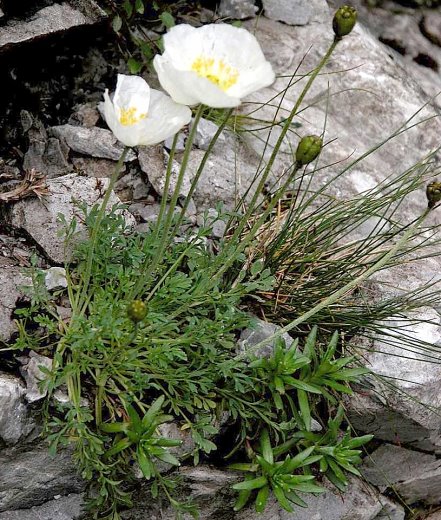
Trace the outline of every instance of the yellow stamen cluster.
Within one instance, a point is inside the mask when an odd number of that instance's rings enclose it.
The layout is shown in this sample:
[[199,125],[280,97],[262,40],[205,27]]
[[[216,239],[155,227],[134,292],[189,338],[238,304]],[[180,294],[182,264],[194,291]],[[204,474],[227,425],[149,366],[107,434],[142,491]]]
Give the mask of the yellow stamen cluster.
[[119,118],[120,123],[124,126],[129,126],[133,125],[137,123],[148,115],[146,113],[137,115],[137,109],[134,107],[130,107],[128,108],[121,108]]
[[218,59],[200,56],[192,63],[191,70],[197,73],[200,77],[204,77],[216,85],[224,91],[228,90],[232,86],[237,82],[239,75],[238,70],[224,62],[222,59]]

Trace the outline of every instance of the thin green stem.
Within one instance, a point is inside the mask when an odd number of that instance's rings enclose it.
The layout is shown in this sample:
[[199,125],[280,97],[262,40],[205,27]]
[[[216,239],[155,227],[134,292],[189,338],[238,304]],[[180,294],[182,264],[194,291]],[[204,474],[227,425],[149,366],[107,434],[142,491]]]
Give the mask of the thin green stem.
[[334,40],[320,63],[309,78],[307,83],[298,98],[288,117],[285,121],[282,130],[265,168],[260,181],[246,212],[241,218],[232,236],[229,240],[230,246],[225,247],[223,254],[220,255],[215,263],[215,269],[218,273],[217,277],[224,273],[231,265],[234,261],[236,257],[235,253],[243,251],[246,246],[238,240],[254,211],[255,206],[269,176],[279,151],[295,117],[301,104],[318,74],[328,61],[339,41]]
[[191,186],[189,192],[186,197],[185,202],[183,206],[177,222],[174,228],[174,233],[176,233],[183,220],[184,217],[192,196],[196,188],[207,161],[212,152],[215,145],[218,139],[225,127],[234,109],[233,108],[228,110],[222,122],[219,126],[215,134],[211,140],[199,166],[195,176],[192,181]]
[[300,316],[284,327],[275,332],[273,335],[260,342],[241,354],[233,358],[238,361],[246,358],[254,352],[271,343],[277,338],[288,332],[299,325],[306,322],[310,318],[325,308],[333,304],[350,291],[354,289],[376,272],[384,267],[392,258],[396,254],[397,254],[412,236],[416,230],[429,214],[430,209],[427,209],[413,225],[409,227],[403,235],[391,249],[380,257],[370,268],[350,282],[332,294],[308,311]]
[[[134,298],[138,296],[146,282],[155,271],[161,260],[170,240],[170,231],[174,213],[186,172],[190,154],[199,121],[202,116],[204,105],[199,105],[195,115],[193,124],[190,131],[186,144],[178,177],[167,214],[165,220],[164,226],[161,232],[161,236],[159,245],[155,252],[153,259],[149,254],[145,259],[140,269],[141,274],[135,286],[131,297]],[[163,197],[167,197],[167,193],[164,193]],[[161,226],[161,222],[158,222],[158,226]]]
[[[129,148],[126,145],[118,161],[114,171],[111,177],[106,191],[95,221],[92,231],[85,272],[82,288],[78,293],[77,299],[73,308],[76,309],[80,308],[80,312],[84,310],[85,306],[84,301],[89,287],[95,251],[100,226],[102,221],[114,186],[117,180],[128,152]],[[80,302],[84,303],[80,306]]]

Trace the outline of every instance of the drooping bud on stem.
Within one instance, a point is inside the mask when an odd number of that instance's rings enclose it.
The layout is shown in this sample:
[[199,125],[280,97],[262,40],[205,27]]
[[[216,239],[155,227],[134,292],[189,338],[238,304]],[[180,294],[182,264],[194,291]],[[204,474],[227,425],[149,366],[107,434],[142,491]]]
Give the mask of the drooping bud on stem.
[[323,140],[318,136],[314,135],[310,135],[302,138],[298,146],[295,154],[297,166],[300,167],[308,164],[312,162],[317,158],[321,151],[323,144]]
[[130,319],[136,324],[142,321],[146,317],[147,313],[147,306],[143,301],[139,300],[134,300],[128,305],[127,310],[127,314]]
[[357,13],[356,9],[348,5],[344,5],[337,10],[334,16],[333,21],[333,29],[335,34],[335,38],[338,40],[349,34],[353,29],[356,23],[357,19]]
[[428,208],[430,209],[434,207],[437,203],[441,201],[441,182],[436,181],[432,181],[434,182],[429,183],[426,189],[426,194],[428,201]]

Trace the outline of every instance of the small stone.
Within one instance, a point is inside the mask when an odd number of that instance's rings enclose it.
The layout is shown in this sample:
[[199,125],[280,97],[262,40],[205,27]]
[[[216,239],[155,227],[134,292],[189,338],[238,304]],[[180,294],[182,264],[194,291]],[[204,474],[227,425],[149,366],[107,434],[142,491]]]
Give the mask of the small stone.
[[325,21],[329,13],[329,9],[326,0],[263,0],[264,13],[267,18],[280,21],[290,25],[301,26],[306,25],[312,22],[321,22]]
[[[207,150],[214,136],[218,130],[219,126],[215,123],[207,119],[201,118],[198,124],[194,141],[194,145],[198,148],[202,150]],[[219,146],[225,143],[225,137],[222,132],[218,138],[215,146]]]
[[[115,161],[107,159],[102,159],[87,157],[73,157],[72,162],[76,171],[80,172],[90,177],[99,178],[110,178],[113,174],[115,170],[116,165]],[[121,170],[121,175],[125,174],[126,168],[125,164]]]
[[45,280],[45,284],[48,291],[60,290],[68,287],[68,284],[66,276],[66,270],[61,267],[51,267],[46,271]]
[[[71,150],[89,156],[117,161],[120,157],[124,149],[124,147],[116,138],[110,130],[95,127],[89,128],[64,124],[66,125],[54,126],[48,131],[54,136],[65,141],[67,145]],[[130,162],[136,158],[135,153],[130,149],[124,162]]]
[[100,114],[95,104],[83,104],[78,107],[68,120],[68,124],[90,128],[94,127],[100,119]]
[[52,360],[45,356],[40,355],[35,352],[31,351],[27,363],[21,367],[20,371],[26,382],[26,400],[31,403],[39,400],[43,398],[47,395],[47,389],[40,383],[48,377],[40,368],[41,366],[50,371],[52,367]]
[[[262,341],[268,338],[281,328],[278,326],[256,318],[254,320],[253,326],[242,331],[238,345],[238,351],[241,353],[247,351]],[[270,344],[266,345],[255,351],[253,351],[252,356],[261,357],[269,357],[272,355],[274,348],[274,341]],[[290,337],[288,333],[284,333],[282,337],[285,341],[286,346],[289,347],[293,342],[293,338]]]
[[212,226],[212,236],[219,239],[223,237],[225,233],[226,227],[226,222],[220,219],[217,211],[213,208],[209,208],[205,213],[197,218],[197,222],[200,227],[205,226]]
[[219,5],[218,12],[221,17],[226,17],[240,20],[250,18],[255,16],[258,10],[254,0],[221,0]]
[[[142,171],[146,174],[148,179],[156,193],[162,197],[165,184],[166,171],[168,158],[168,154],[160,147],[140,147],[138,154],[138,160]],[[167,195],[169,198],[172,194],[176,185],[178,174],[179,174],[180,166],[177,161],[173,161],[171,179],[169,190]],[[185,197],[189,191],[191,181],[187,171],[179,195]]]
[[20,379],[11,375],[4,373],[0,373],[0,439],[9,445],[16,444],[20,439],[31,431],[32,427],[32,423],[28,415],[27,408],[24,402],[25,388]]

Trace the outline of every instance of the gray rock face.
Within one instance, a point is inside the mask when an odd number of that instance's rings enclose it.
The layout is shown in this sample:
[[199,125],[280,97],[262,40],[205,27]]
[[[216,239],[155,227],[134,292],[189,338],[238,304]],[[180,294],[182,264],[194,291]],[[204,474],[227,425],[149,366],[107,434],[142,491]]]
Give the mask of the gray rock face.
[[16,267],[0,267],[0,285],[1,289],[0,294],[0,341],[8,341],[16,330],[16,326],[13,319],[13,313],[16,307],[18,300],[24,296],[22,291],[19,287],[23,286],[30,285],[30,279],[24,276],[21,270]]
[[[123,151],[124,147],[116,138],[110,130],[94,127],[84,127],[65,124],[66,125],[55,126],[50,129],[50,133],[54,136],[64,141],[71,150],[89,156],[117,161],[120,157]],[[136,156],[131,149],[126,158],[126,162],[134,160]]]
[[418,82],[429,97],[438,96],[433,100],[439,107],[441,103],[438,94],[441,88],[441,79],[438,71],[441,63],[441,49],[439,43],[441,39],[441,14],[438,9],[426,8],[427,2],[420,1],[421,6],[417,12],[413,9],[400,8],[399,12],[382,2],[376,2],[377,6],[367,5],[363,0],[356,0],[350,3],[357,8],[359,15],[359,20],[370,29],[377,38],[384,43],[389,53],[393,54],[395,58],[404,65],[408,74]]
[[375,518],[375,520],[405,520],[405,511],[403,507],[384,496],[380,495],[379,499],[382,505],[382,509],[379,514]]
[[236,520],[374,520],[380,512],[382,508],[377,492],[360,479],[352,478],[349,479],[349,485],[343,499],[339,492],[336,493],[335,489],[325,484],[326,492],[316,496],[308,494],[303,494],[302,498],[308,504],[308,508],[303,508],[297,507],[293,513],[286,512],[280,508],[275,500],[270,500],[266,509],[262,514],[258,514],[250,506],[236,515]]
[[11,20],[0,28],[0,49],[12,46],[18,44],[31,41],[37,38],[59,32],[63,32],[71,28],[95,23],[104,17],[105,13],[91,0],[82,0],[79,2],[65,2],[61,4],[56,3],[40,10],[28,20]]
[[25,504],[28,508],[42,504],[52,499],[58,494],[80,493],[83,489],[83,483],[77,474],[72,463],[70,452],[66,451],[60,452],[54,457],[49,455],[46,445],[30,449],[19,449],[11,448],[0,452],[0,466],[2,470],[0,474],[0,512],[19,509]]
[[329,8],[325,0],[263,0],[264,13],[266,17],[292,25],[301,26],[306,25],[312,22],[322,22],[326,19],[329,12]]
[[[212,121],[202,118],[201,118],[197,127],[196,133],[194,141],[194,145],[198,148],[202,150],[207,150],[211,141],[218,130],[218,125]],[[218,138],[215,146],[216,148],[223,147],[225,144],[226,136],[224,131]]]
[[258,8],[255,4],[255,0],[221,0],[218,9],[219,15],[223,17],[227,17],[240,20],[252,17],[256,15]]
[[9,445],[15,444],[25,435],[29,433],[32,428],[32,424],[29,418],[26,406],[24,402],[25,389],[23,383],[17,378],[11,375],[4,373],[0,373],[0,439]]
[[[164,193],[166,172],[168,158],[168,154],[164,153],[162,147],[139,147],[138,159],[141,169],[147,176],[149,181],[158,195],[162,197]],[[170,184],[167,197],[171,197],[175,189],[177,182],[180,169],[180,164],[174,159],[172,168]],[[187,168],[180,191],[180,196],[185,196],[189,193],[191,182],[191,172]]]
[[378,487],[383,491],[392,487],[409,505],[419,501],[429,504],[437,504],[441,502],[441,461],[437,460],[435,456],[409,450],[392,445],[385,444],[381,446],[369,456],[365,458],[362,469],[362,473],[367,480]]
[[22,509],[0,513],[0,520],[79,520],[79,519],[83,513],[83,498],[81,494],[71,494],[47,502],[40,506],[35,506],[30,508]]
[[[101,201],[108,183],[107,179],[97,179],[72,175],[67,175],[48,182],[49,195],[44,202],[37,199],[20,201],[11,207],[7,217],[11,227],[26,231],[39,245],[53,262],[62,263],[71,256],[71,248],[65,248],[63,236],[58,236],[58,232],[62,229],[58,219],[60,212],[69,223],[75,216],[78,221],[78,239],[85,238],[85,229],[82,223],[82,215],[76,204],[84,203],[91,207]],[[128,225],[134,225],[135,221],[129,212],[123,211]],[[116,195],[112,194],[109,201],[109,208],[120,202]]]
[[[296,131],[301,135],[320,134],[326,122],[326,139],[337,141],[324,148],[318,163],[319,168],[331,165],[316,173],[314,179],[315,186],[323,185],[352,161],[390,135],[426,104],[427,97],[401,66],[363,26],[359,25],[339,44],[325,71],[349,70],[343,74],[319,77],[306,97],[302,117],[295,120],[300,126]],[[356,409],[351,416],[354,426],[390,441],[411,442],[420,449],[440,450],[441,419],[437,411],[441,410],[439,387],[439,322],[438,308],[427,307],[408,317],[419,321],[407,324],[406,333],[410,333],[420,354],[426,346],[426,361],[431,354],[435,363],[420,362],[421,356],[406,350],[406,345],[394,338],[391,345],[386,346],[387,338],[377,338],[368,346],[367,365],[381,372],[383,376],[400,377],[392,382],[398,389],[372,381],[373,389],[366,392],[374,399],[366,406],[365,400],[352,399],[349,406]],[[395,138],[346,172],[332,187],[332,195],[342,200],[362,193],[393,175],[397,175],[416,163],[425,155],[438,147],[441,123],[438,119],[431,119]],[[319,23],[293,29],[266,19],[259,20],[258,38],[277,74],[287,74],[304,58],[300,73],[312,70],[319,62],[332,39],[331,20],[331,16],[325,24]],[[407,290],[440,279],[441,258],[435,257],[378,273],[374,283],[376,298],[383,298],[400,293],[395,287]],[[410,222],[424,211],[427,203],[423,193],[414,193],[406,197],[395,216],[400,222]],[[266,101],[287,86],[287,79],[278,78],[273,86],[253,95],[252,100]],[[290,88],[282,103],[282,110],[290,110],[304,85],[296,84]],[[436,107],[430,104],[415,117],[415,123],[436,113]],[[259,154],[263,153],[263,144],[249,132],[246,140]],[[253,115],[271,121],[275,112],[268,105]],[[426,221],[427,225],[440,224],[441,214],[435,211]],[[296,149],[298,139],[293,137],[282,150]],[[274,170],[283,169],[283,154],[275,164]],[[270,144],[280,135],[277,129],[273,129]],[[365,236],[366,230],[358,229],[355,239]],[[411,359],[391,357],[397,354]],[[421,349],[415,342],[423,340]],[[427,405],[434,407],[434,412],[429,411]],[[383,348],[388,355],[380,354]],[[400,379],[407,379],[414,383],[405,382]]]
[[41,122],[28,112],[22,109],[21,114],[21,124],[28,140],[28,147],[23,160],[23,167],[26,171],[34,169],[50,178],[56,177],[67,173],[72,169],[67,161],[69,150],[67,146],[54,137],[48,137],[46,130]]

